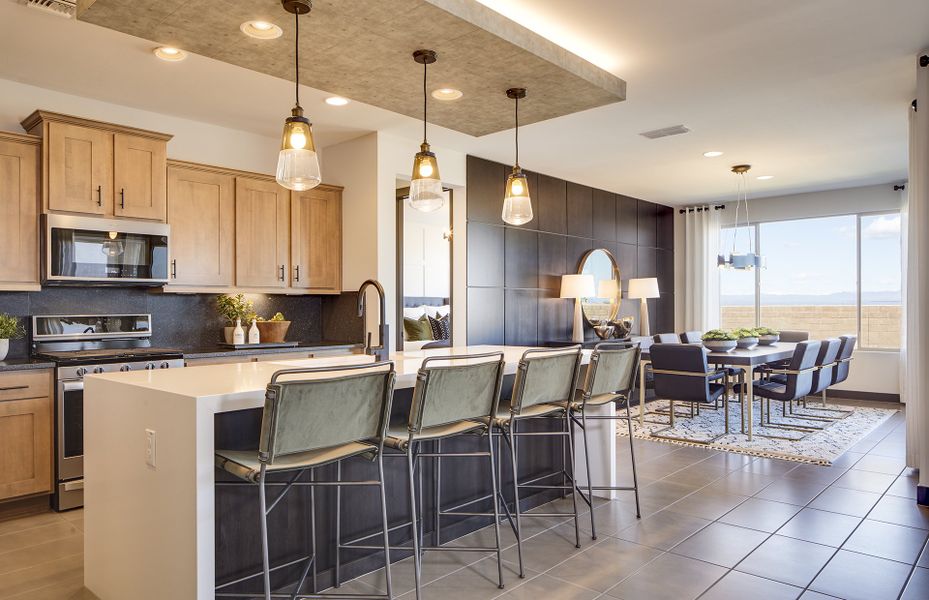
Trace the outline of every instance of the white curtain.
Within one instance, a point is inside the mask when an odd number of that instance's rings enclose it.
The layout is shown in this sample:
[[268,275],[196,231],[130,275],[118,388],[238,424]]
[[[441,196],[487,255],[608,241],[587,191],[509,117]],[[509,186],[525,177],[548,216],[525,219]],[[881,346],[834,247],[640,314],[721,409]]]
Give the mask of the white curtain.
[[904,290],[905,311],[901,357],[901,394],[906,404],[907,436],[907,465],[921,470],[919,485],[929,487],[929,397],[929,372],[924,361],[929,360],[929,273],[925,265],[929,258],[929,67],[917,66],[917,111],[910,110],[909,147],[909,173],[907,185],[907,198],[903,210],[905,247]]
[[719,253],[720,223],[719,211],[712,206],[704,206],[699,209],[687,210],[684,215],[684,324],[685,331],[706,331],[719,326],[720,315],[719,298],[719,269],[717,259]]

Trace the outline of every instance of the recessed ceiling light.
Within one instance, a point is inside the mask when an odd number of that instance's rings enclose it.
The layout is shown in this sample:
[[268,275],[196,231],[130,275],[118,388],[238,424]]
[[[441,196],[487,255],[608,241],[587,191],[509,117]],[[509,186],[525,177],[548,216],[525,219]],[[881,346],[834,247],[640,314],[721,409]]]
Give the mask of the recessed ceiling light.
[[764,175],[756,177],[759,180],[769,180],[774,178],[774,176],[772,175]]
[[240,26],[240,30],[248,36],[259,39],[275,39],[281,37],[282,33],[282,29],[278,26],[270,22],[257,20],[243,22]]
[[723,155],[723,152],[719,151],[708,151],[703,153],[703,156],[709,158],[718,157]]
[[176,62],[181,61],[187,58],[187,53],[180,49],[173,47],[164,46],[153,49],[153,52],[157,58],[167,61]]
[[431,92],[432,97],[438,100],[445,101],[452,101],[457,100],[463,97],[463,92],[460,90],[452,88],[440,88]]
[[335,96],[324,99],[326,103],[332,106],[344,106],[348,104],[350,100],[346,98],[338,96]]

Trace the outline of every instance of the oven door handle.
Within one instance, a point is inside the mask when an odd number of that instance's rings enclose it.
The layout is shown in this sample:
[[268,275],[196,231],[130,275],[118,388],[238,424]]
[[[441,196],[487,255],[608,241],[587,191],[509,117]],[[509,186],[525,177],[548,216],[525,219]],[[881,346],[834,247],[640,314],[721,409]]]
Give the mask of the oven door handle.
[[63,392],[80,391],[84,389],[84,381],[65,381],[61,383]]

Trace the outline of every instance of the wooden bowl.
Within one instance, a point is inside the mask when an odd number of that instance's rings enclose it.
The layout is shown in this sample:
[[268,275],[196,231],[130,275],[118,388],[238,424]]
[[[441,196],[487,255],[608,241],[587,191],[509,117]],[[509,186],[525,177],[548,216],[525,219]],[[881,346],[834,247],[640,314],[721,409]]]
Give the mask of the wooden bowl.
[[290,326],[291,321],[260,321],[256,323],[259,331],[261,343],[281,343],[285,341],[285,337]]

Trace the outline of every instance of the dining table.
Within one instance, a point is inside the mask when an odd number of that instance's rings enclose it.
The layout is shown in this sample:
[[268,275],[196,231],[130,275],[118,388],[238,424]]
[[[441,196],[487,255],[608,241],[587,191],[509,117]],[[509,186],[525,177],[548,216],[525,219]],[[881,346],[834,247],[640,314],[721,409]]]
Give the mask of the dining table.
[[[777,342],[770,345],[758,345],[750,349],[737,348],[727,352],[707,351],[707,362],[718,367],[729,367],[741,370],[745,384],[745,400],[741,410],[747,411],[747,437],[750,442],[753,438],[753,411],[754,397],[752,384],[754,372],[757,368],[766,364],[775,363],[792,357],[797,344],[789,342]],[[651,363],[649,348],[643,347],[640,354],[639,385],[639,417],[640,425],[644,425],[645,416],[646,370]]]

